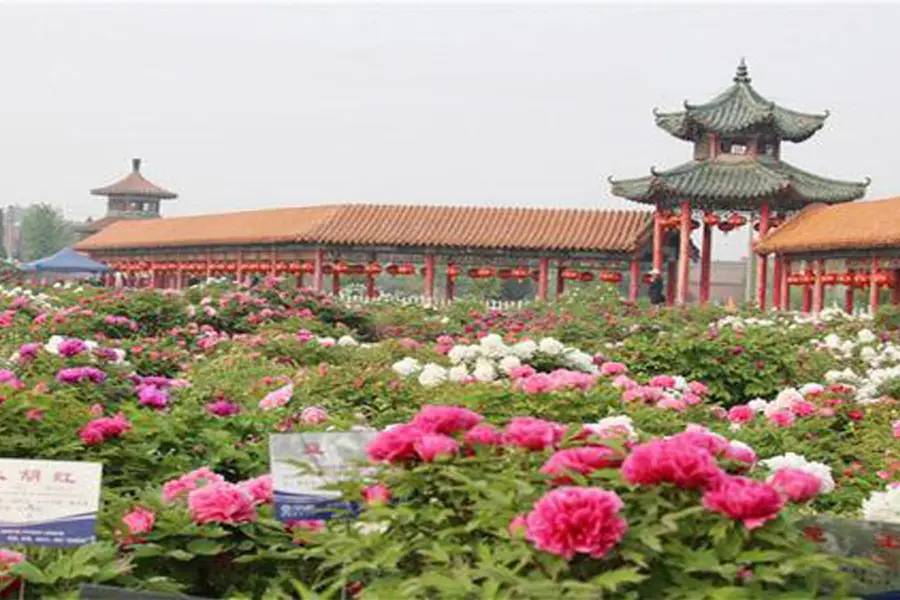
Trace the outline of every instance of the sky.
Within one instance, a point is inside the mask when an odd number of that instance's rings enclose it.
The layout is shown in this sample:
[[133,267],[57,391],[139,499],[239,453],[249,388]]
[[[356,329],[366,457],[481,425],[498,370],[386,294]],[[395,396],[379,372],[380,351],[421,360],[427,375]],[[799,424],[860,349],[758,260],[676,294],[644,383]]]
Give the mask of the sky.
[[[691,148],[655,126],[651,109],[680,110],[683,101],[705,102],[730,85],[738,60],[745,56],[756,90],[793,110],[832,112],[824,128],[806,143],[784,145],[781,158],[808,171],[840,179],[872,178],[869,198],[900,195],[900,159],[891,146],[900,140],[900,83],[893,64],[900,53],[900,5],[813,6],[809,5],[422,5],[4,5],[0,5],[0,82],[0,204],[47,202],[61,207],[72,220],[103,216],[106,200],[88,193],[127,174],[132,157],[142,157],[147,178],[180,194],[162,208],[166,216],[328,203],[395,203],[598,208],[642,208],[611,196],[606,177],[637,177],[690,160]],[[736,259],[747,252],[746,234],[716,235],[717,258]]]

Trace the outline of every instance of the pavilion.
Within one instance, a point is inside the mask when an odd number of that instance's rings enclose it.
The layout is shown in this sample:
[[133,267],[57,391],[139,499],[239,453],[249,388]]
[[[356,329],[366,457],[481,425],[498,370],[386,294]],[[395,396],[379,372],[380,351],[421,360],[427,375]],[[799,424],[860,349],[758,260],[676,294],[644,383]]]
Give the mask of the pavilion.
[[[445,279],[445,299],[452,299],[458,277],[533,280],[537,285],[537,298],[548,300],[551,283],[551,265],[555,271],[556,295],[562,293],[566,281],[599,281],[620,286],[627,280],[628,297],[638,299],[643,265],[650,261],[653,217],[650,211],[359,204],[298,207],[174,218],[116,221],[75,247],[116,270],[147,279],[154,287],[181,288],[191,277],[229,276],[241,281],[252,275],[296,276],[298,287],[310,276],[312,289],[325,291],[324,276],[331,276],[331,292],[338,294],[342,277],[353,275],[365,278],[367,295],[376,297],[375,280],[380,275],[423,277],[423,297],[435,301],[435,279],[440,273]],[[661,250],[670,261],[677,259],[678,240],[674,238]]]
[[[689,265],[687,248],[692,230],[703,226],[699,299],[703,302],[709,301],[712,232],[715,227],[726,233],[753,222],[760,238],[800,209],[815,203],[836,204],[863,198],[869,182],[853,182],[830,179],[799,169],[781,159],[782,142],[803,142],[824,126],[828,113],[814,114],[787,109],[763,97],[752,87],[747,67],[742,58],[730,87],[709,102],[695,105],[685,101],[683,111],[663,113],[653,110],[657,126],[676,138],[693,143],[693,157],[691,161],[667,170],[650,169],[650,175],[634,179],[610,180],[612,194],[655,207],[653,266],[661,271],[664,259],[661,249],[672,234],[679,231],[681,248],[677,276],[677,301],[682,304],[688,300]],[[756,289],[758,306],[765,308],[767,300],[767,257],[762,253],[758,257]],[[772,294],[773,304],[778,308],[782,303],[781,288],[775,285]],[[781,280],[782,264],[775,259],[773,279]],[[670,280],[675,274],[674,263],[669,263]]]
[[795,286],[802,289],[802,310],[818,312],[823,308],[825,291],[827,287],[840,286],[844,291],[844,307],[847,312],[853,312],[857,289],[867,292],[869,309],[874,312],[880,304],[883,295],[894,304],[900,303],[900,197],[878,201],[860,202],[833,206],[817,205],[808,207],[777,230],[760,241],[756,251],[765,254],[773,254],[784,266],[775,285],[782,290],[781,296],[785,301],[781,308],[790,308],[790,289]]

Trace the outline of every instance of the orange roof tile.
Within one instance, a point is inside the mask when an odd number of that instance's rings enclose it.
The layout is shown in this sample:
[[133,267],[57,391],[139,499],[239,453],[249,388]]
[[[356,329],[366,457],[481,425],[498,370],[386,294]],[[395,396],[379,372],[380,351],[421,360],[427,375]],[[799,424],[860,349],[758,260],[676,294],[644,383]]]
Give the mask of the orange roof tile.
[[285,243],[372,246],[415,246],[620,252],[633,252],[648,239],[652,231],[652,213],[647,211],[612,210],[558,209],[380,205],[338,205],[289,208],[143,221],[119,221],[76,245],[79,250]]
[[160,187],[147,180],[140,172],[141,159],[137,158],[132,159],[132,172],[122,179],[114,183],[107,186],[90,190],[92,195],[107,196],[125,195],[142,196],[164,199],[172,199],[177,198],[177,194]]
[[763,239],[757,246],[759,252],[791,254],[810,252],[824,252],[857,249],[862,250],[889,247],[900,247],[900,197],[882,200],[850,203],[829,206],[821,205],[810,206]]

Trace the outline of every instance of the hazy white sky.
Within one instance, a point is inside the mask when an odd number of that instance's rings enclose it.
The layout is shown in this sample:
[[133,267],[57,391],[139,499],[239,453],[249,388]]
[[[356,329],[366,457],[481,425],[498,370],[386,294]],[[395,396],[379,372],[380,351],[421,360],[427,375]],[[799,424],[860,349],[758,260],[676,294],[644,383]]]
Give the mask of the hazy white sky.
[[[651,108],[678,109],[684,99],[704,102],[729,85],[739,58],[745,55],[757,90],[796,110],[832,110],[826,127],[806,143],[784,147],[783,159],[819,174],[852,180],[872,176],[871,197],[900,195],[900,170],[893,146],[900,137],[900,85],[894,64],[900,53],[900,6],[614,6],[269,6],[46,6],[0,5],[0,82],[0,160],[1,204],[45,201],[61,206],[72,219],[103,215],[104,201],[87,193],[126,174],[131,156],[143,157],[149,179],[181,195],[164,206],[166,216],[321,203],[356,202],[595,207],[638,207],[610,196],[606,176],[631,177],[689,160],[691,148],[654,127]],[[715,242],[732,259],[745,252],[746,236],[738,234]]]

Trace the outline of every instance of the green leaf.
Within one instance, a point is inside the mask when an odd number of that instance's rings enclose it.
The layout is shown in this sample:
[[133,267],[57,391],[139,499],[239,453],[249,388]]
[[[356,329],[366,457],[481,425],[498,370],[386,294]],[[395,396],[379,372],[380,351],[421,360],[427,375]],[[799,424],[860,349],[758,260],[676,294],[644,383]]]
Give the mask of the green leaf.
[[223,549],[223,544],[207,539],[195,539],[188,544],[187,549],[190,552],[197,555],[212,556],[221,553]]
[[594,585],[610,591],[615,591],[624,584],[633,583],[639,583],[648,577],[639,573],[637,569],[633,568],[622,568],[615,570],[606,572],[592,579],[591,582]]
[[46,583],[47,579],[45,574],[36,566],[28,562],[20,562],[14,566],[11,572],[15,575],[17,575],[29,582],[37,584]]

